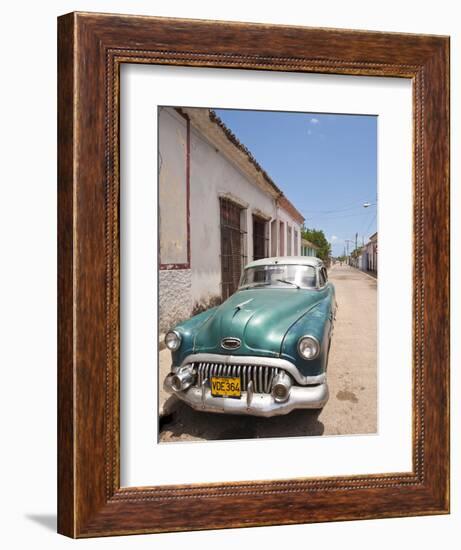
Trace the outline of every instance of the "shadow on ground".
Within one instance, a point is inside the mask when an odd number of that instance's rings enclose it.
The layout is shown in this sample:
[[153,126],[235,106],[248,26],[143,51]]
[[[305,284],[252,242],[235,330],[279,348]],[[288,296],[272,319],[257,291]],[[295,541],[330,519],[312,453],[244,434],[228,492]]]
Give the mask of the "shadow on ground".
[[29,520],[34,522],[40,525],[46,529],[56,532],[57,530],[57,518],[56,514],[27,514],[25,517]]
[[159,442],[168,442],[194,440],[223,440],[280,437],[323,435],[324,431],[324,424],[318,420],[320,410],[296,410],[287,415],[268,418],[240,415],[219,414],[195,411],[185,404],[178,400],[173,395],[168,398],[168,413],[159,419]]

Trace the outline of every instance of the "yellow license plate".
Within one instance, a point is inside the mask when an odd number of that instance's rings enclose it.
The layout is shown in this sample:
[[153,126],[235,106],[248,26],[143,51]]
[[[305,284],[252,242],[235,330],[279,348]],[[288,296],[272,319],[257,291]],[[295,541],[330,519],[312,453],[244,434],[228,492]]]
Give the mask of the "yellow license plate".
[[239,398],[241,395],[240,377],[211,377],[211,392],[212,396],[217,397],[224,397]]

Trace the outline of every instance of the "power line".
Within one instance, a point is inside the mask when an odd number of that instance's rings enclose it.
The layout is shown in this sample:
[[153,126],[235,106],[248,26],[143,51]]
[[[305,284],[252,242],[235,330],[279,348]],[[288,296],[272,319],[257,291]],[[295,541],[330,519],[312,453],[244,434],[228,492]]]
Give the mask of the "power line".
[[365,232],[365,233],[369,233],[368,232],[371,226],[374,222],[376,219],[376,211],[368,226]]
[[[338,209],[328,210],[318,210],[320,211],[312,210],[302,210],[306,213],[323,215],[324,214],[332,214],[338,212],[343,212],[351,210],[360,209],[365,208],[364,203],[360,205],[357,205],[357,203],[353,203],[355,204],[349,206]],[[376,204],[377,203],[367,204],[366,208],[376,206]]]
[[[355,217],[364,216],[369,215],[370,212],[360,212],[358,213],[353,214],[349,214],[338,216],[322,217],[321,216],[320,221],[324,221],[340,219]],[[317,216],[313,216],[311,215],[306,217],[307,220],[318,220]]]

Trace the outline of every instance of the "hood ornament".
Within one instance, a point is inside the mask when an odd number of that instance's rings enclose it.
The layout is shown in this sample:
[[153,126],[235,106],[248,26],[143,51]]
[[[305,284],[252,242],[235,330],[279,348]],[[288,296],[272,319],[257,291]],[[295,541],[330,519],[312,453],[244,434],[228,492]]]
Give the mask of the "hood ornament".
[[221,340],[221,347],[228,350],[234,350],[240,348],[241,344],[241,340],[238,338],[230,337],[226,337]]
[[237,310],[243,309],[242,308],[243,306],[251,302],[255,298],[251,298],[247,300],[236,305],[235,308]]
[[234,309],[234,312],[232,317],[234,318],[238,312],[242,309],[243,306],[251,302],[255,298],[251,298],[247,300],[236,305]]

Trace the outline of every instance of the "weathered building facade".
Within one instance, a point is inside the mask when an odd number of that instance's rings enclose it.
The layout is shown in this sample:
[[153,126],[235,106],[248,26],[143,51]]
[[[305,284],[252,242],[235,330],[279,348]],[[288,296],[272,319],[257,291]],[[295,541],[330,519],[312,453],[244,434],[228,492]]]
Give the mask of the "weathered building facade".
[[370,236],[369,240],[361,249],[360,253],[356,259],[356,267],[364,271],[372,272],[370,273],[377,275],[378,269],[378,233],[374,233],[374,234]]
[[302,238],[301,241],[301,255],[306,256],[310,256],[317,257],[319,247],[309,241],[309,240]]
[[159,145],[158,150],[159,178],[159,328],[162,333],[175,323],[222,301],[235,291],[244,265],[252,260],[273,255],[299,255],[301,251],[301,229],[304,219],[247,150],[212,111],[205,109],[185,108],[177,109],[168,107],[159,109]]
[[378,269],[378,235],[379,234],[375,233],[370,237],[369,241],[366,245],[367,261],[367,270],[372,272],[377,273]]

